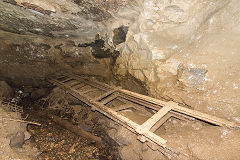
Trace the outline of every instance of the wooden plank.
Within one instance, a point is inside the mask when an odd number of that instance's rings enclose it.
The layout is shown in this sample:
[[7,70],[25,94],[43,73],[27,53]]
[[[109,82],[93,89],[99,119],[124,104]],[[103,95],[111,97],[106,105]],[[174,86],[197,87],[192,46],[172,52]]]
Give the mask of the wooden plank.
[[114,99],[118,97],[118,95],[114,94],[112,95],[110,95],[110,96],[106,98],[101,101],[100,102],[100,103],[105,105],[106,104],[113,100]]
[[81,137],[83,137],[90,140],[94,141],[100,144],[102,144],[102,139],[99,137],[98,137],[91,133],[84,131],[86,130],[81,129],[75,125],[74,125],[66,120],[64,120],[60,118],[57,116],[49,114],[47,114],[47,117],[51,119],[56,123],[72,132]]
[[80,84],[70,88],[74,89],[72,90],[77,90],[87,85],[83,83],[80,83]]
[[78,84],[80,84],[79,81],[75,80],[74,81],[70,81],[70,83],[67,82],[67,84],[71,87],[73,87],[77,85]]
[[70,87],[74,87],[81,84],[81,82],[75,81],[78,83],[71,84]]
[[96,84],[91,82],[92,81],[88,81],[84,79],[82,81],[87,84],[93,87],[99,88],[100,89],[104,91],[108,91],[112,89],[111,88],[107,88],[107,87]]
[[163,106],[157,105],[148,101],[143,100],[139,98],[129,95],[119,92],[119,97],[132,101],[137,104],[139,104],[151,109],[155,110],[156,111],[160,110],[162,107]]
[[149,130],[154,133],[157,129],[161,127],[171,116],[174,116],[170,113],[169,113],[164,116],[154,125],[153,124],[152,128]]
[[54,79],[50,79],[52,80],[47,80],[50,82],[60,87],[61,85],[65,85],[63,84],[59,81]]
[[[73,79],[65,82],[63,82],[63,83],[68,86],[71,87],[77,83],[79,83],[79,82]],[[61,81],[60,80],[60,82],[61,82]]]
[[86,81],[86,78],[81,77],[77,75],[71,75],[73,74],[67,76],[70,76],[78,80],[83,81],[83,82],[88,84],[92,86],[103,90],[108,91],[112,89],[115,89],[111,87],[110,86],[103,83],[97,82],[94,81],[94,83],[92,80],[88,79]]
[[233,127],[239,127],[234,123],[220,118],[210,115],[197,111],[182,107],[175,107],[173,110],[177,112],[179,112],[193,117],[204,121],[209,122],[216,125],[220,126]]
[[[161,109],[162,107],[158,105],[145,101],[141,99],[135,98],[131,96],[125,95],[123,97],[121,93],[120,96],[122,98],[128,99],[126,100],[133,101],[135,103],[142,105],[150,109],[157,110],[157,111]],[[172,110],[172,111],[169,112],[173,114],[173,117],[177,117],[176,118],[184,120],[185,118],[185,120],[189,120],[192,121],[196,119],[193,117],[188,116],[186,115]]]
[[137,98],[142,99],[140,100],[150,101],[155,104],[161,106],[172,106],[173,108],[172,112],[173,111],[192,117],[194,117],[201,120],[206,121],[219,126],[233,127],[238,127],[235,123],[213,116],[197,111],[189,109],[184,107],[180,107],[177,103],[170,101],[171,102],[166,102],[149,97],[142,95],[141,95],[137,93],[133,93],[133,92],[121,89],[120,92],[125,94],[127,95],[134,96]]
[[61,76],[54,78],[57,80],[64,78],[69,78],[66,76],[61,75]]
[[181,113],[177,112],[172,110],[172,111],[169,112],[171,113],[173,117],[186,121],[186,120],[191,121],[197,120],[195,118]]
[[[111,86],[101,82],[88,78],[84,77],[82,77],[80,78],[86,80],[90,83],[95,84],[96,84],[103,87],[110,89],[115,89],[116,87]],[[79,75],[73,75],[74,77],[79,78],[81,77]]]
[[85,94],[86,94],[90,92],[100,91],[99,90],[99,89],[93,88],[95,89],[90,89],[80,93]]
[[149,139],[153,142],[154,142],[159,145],[163,147],[166,147],[166,142],[168,141],[159,136],[149,131],[145,131],[142,135],[143,135]]
[[60,81],[61,83],[65,83],[71,80],[75,80],[72,78],[68,78],[62,81]]
[[94,99],[96,101],[98,101],[110,95],[110,94],[114,94],[113,93],[118,91],[118,89],[115,89],[111,90],[105,93]]
[[150,130],[158,121],[170,111],[171,111],[172,107],[164,107],[160,110],[145,122],[137,129],[137,132],[140,133],[140,134]]
[[112,88],[101,85],[91,82],[93,81],[88,81],[84,79],[83,81],[89,85],[93,87],[99,88],[100,89],[106,91],[112,90]]
[[149,97],[147,96],[132,92],[127,90],[121,89],[119,89],[119,92],[122,93],[135,97],[149,102],[162,106],[162,107],[167,106],[168,106],[168,102],[163,102],[165,101],[158,100],[154,98]]
[[112,107],[111,109],[117,112],[122,110],[134,107],[133,105],[129,104],[122,104],[124,105],[115,106],[117,107]]

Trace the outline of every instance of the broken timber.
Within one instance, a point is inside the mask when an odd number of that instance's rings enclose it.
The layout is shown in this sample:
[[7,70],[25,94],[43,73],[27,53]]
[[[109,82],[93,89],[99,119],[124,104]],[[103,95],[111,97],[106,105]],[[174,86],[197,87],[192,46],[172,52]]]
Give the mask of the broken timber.
[[[196,119],[218,126],[222,126],[230,128],[240,127],[232,122],[213,116],[204,113],[179,106],[177,103],[171,101],[167,102],[163,101],[136,93],[108,85],[91,79],[87,77],[70,74],[64,74],[66,75],[56,76],[48,81],[61,88],[73,96],[77,98],[92,107],[92,110],[96,110],[100,112],[128,129],[138,135],[138,139],[143,142],[150,142],[158,146],[158,150],[165,153],[170,154],[174,151],[170,149],[166,146],[167,141],[161,137],[153,133],[157,129],[171,117],[174,117],[182,119],[192,120]],[[139,109],[139,107],[134,107],[133,103],[139,104],[143,107],[142,111],[149,109],[156,111],[149,119],[142,124],[139,124],[120,114],[118,111],[130,108],[131,106],[136,109]],[[125,101],[131,103],[127,103],[111,108],[106,105],[117,98],[121,98]],[[98,92],[98,95],[89,96],[89,94],[94,92]],[[88,89],[84,89],[84,87],[88,87]]]

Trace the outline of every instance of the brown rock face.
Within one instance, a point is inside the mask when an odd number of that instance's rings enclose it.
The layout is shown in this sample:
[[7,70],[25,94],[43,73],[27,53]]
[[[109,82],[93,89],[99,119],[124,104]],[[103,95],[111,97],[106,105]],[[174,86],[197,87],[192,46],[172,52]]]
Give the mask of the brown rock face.
[[239,52],[238,40],[239,29],[235,28],[239,25],[239,20],[236,20],[235,14],[238,9],[235,7],[240,5],[237,1],[204,1],[204,0],[196,2],[190,1],[159,1],[151,0],[143,3],[138,17],[130,21],[130,25],[125,43],[117,46],[121,51],[121,55],[116,64],[116,74],[121,75],[129,73],[146,84],[152,96],[167,99],[171,99],[190,106],[195,109],[215,115],[238,121],[238,116],[240,113],[238,107],[240,99],[234,96],[240,93],[238,88],[240,84],[238,71],[239,61],[240,56],[235,53]]

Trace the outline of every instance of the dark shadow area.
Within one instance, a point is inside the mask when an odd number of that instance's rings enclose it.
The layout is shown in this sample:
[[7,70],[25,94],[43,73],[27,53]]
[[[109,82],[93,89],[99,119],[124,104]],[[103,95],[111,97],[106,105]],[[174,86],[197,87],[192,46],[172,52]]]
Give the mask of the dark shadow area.
[[116,45],[120,44],[126,41],[126,37],[128,30],[129,27],[125,26],[121,26],[121,27],[114,29],[113,33],[114,33],[113,39],[113,43]]

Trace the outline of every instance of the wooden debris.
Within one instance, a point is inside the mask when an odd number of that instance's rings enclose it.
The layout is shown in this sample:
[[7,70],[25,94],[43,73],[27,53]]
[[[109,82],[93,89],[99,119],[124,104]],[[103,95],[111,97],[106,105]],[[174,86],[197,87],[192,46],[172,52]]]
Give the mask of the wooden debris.
[[9,118],[11,119],[5,118],[11,121],[14,121],[24,123],[28,123],[29,124],[41,126],[41,124],[36,122],[27,121],[23,120],[13,119]]
[[[203,113],[193,110],[179,106],[177,103],[171,101],[167,102],[122,89],[115,87],[107,85],[103,83],[88,79],[87,77],[80,76],[69,74],[70,75],[64,74],[65,79],[59,81],[57,77],[49,80],[52,83],[67,91],[68,93],[82,101],[91,107],[94,111],[96,110],[100,112],[118,123],[122,125],[134,133],[138,135],[138,139],[142,142],[149,142],[155,144],[160,148],[156,149],[160,151],[164,154],[170,154],[177,153],[173,149],[169,149],[167,145],[167,141],[161,137],[153,133],[156,130],[163,124],[171,117],[175,117],[182,120],[200,120],[214,125],[221,126],[225,126],[231,128],[235,128],[240,127],[232,122]],[[132,105],[134,109],[141,111],[145,113],[146,109],[147,108],[151,110],[157,111],[157,113],[153,114],[150,118],[141,125],[138,124],[126,117],[116,112],[131,107]],[[93,88],[85,92],[79,91],[79,88],[71,87],[67,82],[67,80],[76,81],[82,85],[87,85]],[[106,105],[110,102],[116,99],[120,99],[126,104],[110,108]],[[101,91],[104,93],[95,98],[92,98],[88,95],[89,91],[94,91],[95,89]],[[138,104],[142,106],[135,107],[135,104]],[[77,132],[77,130],[74,129],[74,132]],[[149,111],[148,114],[152,114]]]
[[101,138],[94,135],[81,129],[76,126],[72,125],[71,123],[56,116],[52,115],[48,115],[48,117],[52,119],[54,122],[58,124],[64,128],[65,128],[79,136],[83,137],[89,140],[94,141],[99,144],[102,144],[102,140]]

